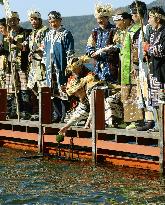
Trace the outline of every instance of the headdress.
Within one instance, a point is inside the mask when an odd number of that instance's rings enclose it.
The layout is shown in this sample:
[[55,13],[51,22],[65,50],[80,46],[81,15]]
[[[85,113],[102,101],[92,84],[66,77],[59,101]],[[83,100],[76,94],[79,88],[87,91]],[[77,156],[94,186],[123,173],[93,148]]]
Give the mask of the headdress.
[[68,95],[69,96],[73,95],[74,93],[78,91],[78,90],[84,86],[85,85],[81,83],[81,81],[74,78],[73,79],[72,78],[68,84],[67,84],[66,88],[66,92]]
[[66,70],[67,68],[67,71],[75,72],[73,71],[79,67],[80,68],[83,64],[88,62],[90,59],[91,58],[86,55],[82,55],[84,56],[81,56],[77,58],[75,57],[69,60],[68,64]]
[[88,75],[84,77],[78,80],[79,79],[71,78],[71,79],[67,85],[66,90],[66,91],[69,97],[70,96],[72,95],[80,89],[84,87],[85,86],[86,86],[86,90],[89,91],[96,85],[102,85],[103,83],[103,81],[99,81],[96,77],[91,71],[90,73],[86,74]]
[[122,12],[124,13],[114,15],[113,17],[112,15],[113,21],[116,21],[121,20],[128,19],[132,20],[132,18],[131,14],[130,14],[126,12]]
[[102,85],[103,83],[103,81],[98,80],[94,74],[95,73],[89,72],[91,73],[87,73],[89,74],[83,78],[80,79],[80,83],[83,87],[84,86],[86,85],[86,89],[89,91],[90,90],[96,85]]
[[62,19],[61,14],[59,12],[55,11],[51,11],[48,15],[49,20],[56,19]]
[[153,15],[152,16],[160,19],[165,20],[165,15],[161,14],[160,14],[157,12],[150,11],[149,14],[149,15]]
[[39,11],[38,13],[38,11],[34,9],[35,10],[29,10],[28,13],[28,17],[29,21],[30,19],[36,17],[34,18],[38,18],[41,19],[41,15]]
[[112,6],[109,4],[104,4],[106,5],[100,4],[96,4],[95,9],[95,10],[94,14],[95,18],[102,17],[109,17],[109,19],[112,15]]
[[9,18],[18,18],[19,20],[19,16],[18,12],[12,11],[11,10],[11,14]]

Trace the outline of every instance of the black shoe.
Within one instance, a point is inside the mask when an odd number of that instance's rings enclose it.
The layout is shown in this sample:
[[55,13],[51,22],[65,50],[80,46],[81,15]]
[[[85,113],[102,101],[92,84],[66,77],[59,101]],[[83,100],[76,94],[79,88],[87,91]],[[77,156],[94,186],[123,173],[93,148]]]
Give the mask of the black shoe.
[[27,112],[24,111],[20,113],[20,118],[23,120],[29,120],[31,118],[31,114],[30,114]]
[[155,125],[154,121],[150,121],[148,122],[147,123],[147,124],[143,126],[139,127],[137,127],[137,131],[146,131],[153,128]]
[[12,112],[7,115],[9,119],[17,119],[18,117],[16,113],[14,112]]
[[31,115],[30,121],[39,121],[39,115],[35,114],[36,115]]
[[52,123],[59,123],[61,120],[58,118],[53,118],[52,116]]

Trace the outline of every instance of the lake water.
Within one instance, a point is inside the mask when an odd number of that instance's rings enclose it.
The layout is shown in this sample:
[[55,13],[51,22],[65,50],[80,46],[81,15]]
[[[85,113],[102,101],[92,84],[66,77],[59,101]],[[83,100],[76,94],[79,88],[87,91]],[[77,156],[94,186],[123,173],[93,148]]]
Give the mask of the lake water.
[[150,205],[161,205],[165,204],[165,188],[164,184],[165,180],[155,172],[145,170],[131,169],[129,168],[109,166],[104,164],[93,167],[87,162],[59,160],[54,158],[42,157],[30,157],[36,155],[36,153],[22,151],[20,150],[13,150],[0,147],[0,205],[6,204],[9,205],[34,205],[32,204],[40,205],[67,204],[82,205],[86,204],[91,205],[99,204],[97,205],[119,205],[123,204],[126,205],[141,205],[145,204]]

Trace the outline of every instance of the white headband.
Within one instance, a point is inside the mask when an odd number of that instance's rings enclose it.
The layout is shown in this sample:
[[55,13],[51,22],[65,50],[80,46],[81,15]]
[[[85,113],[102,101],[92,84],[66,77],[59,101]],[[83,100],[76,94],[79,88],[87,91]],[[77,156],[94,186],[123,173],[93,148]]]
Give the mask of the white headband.
[[113,20],[114,21],[123,20],[123,16],[121,15],[114,15],[116,16],[112,16]]

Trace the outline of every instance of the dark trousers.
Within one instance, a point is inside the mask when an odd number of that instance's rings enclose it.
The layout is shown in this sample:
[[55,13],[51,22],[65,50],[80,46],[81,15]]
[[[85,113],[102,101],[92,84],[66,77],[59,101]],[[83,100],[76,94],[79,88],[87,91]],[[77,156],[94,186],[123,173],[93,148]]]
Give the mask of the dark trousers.
[[59,98],[55,97],[54,99],[53,97],[52,104],[52,122],[64,122],[64,119],[69,108],[69,104],[70,105],[68,101],[64,100],[62,100]]

